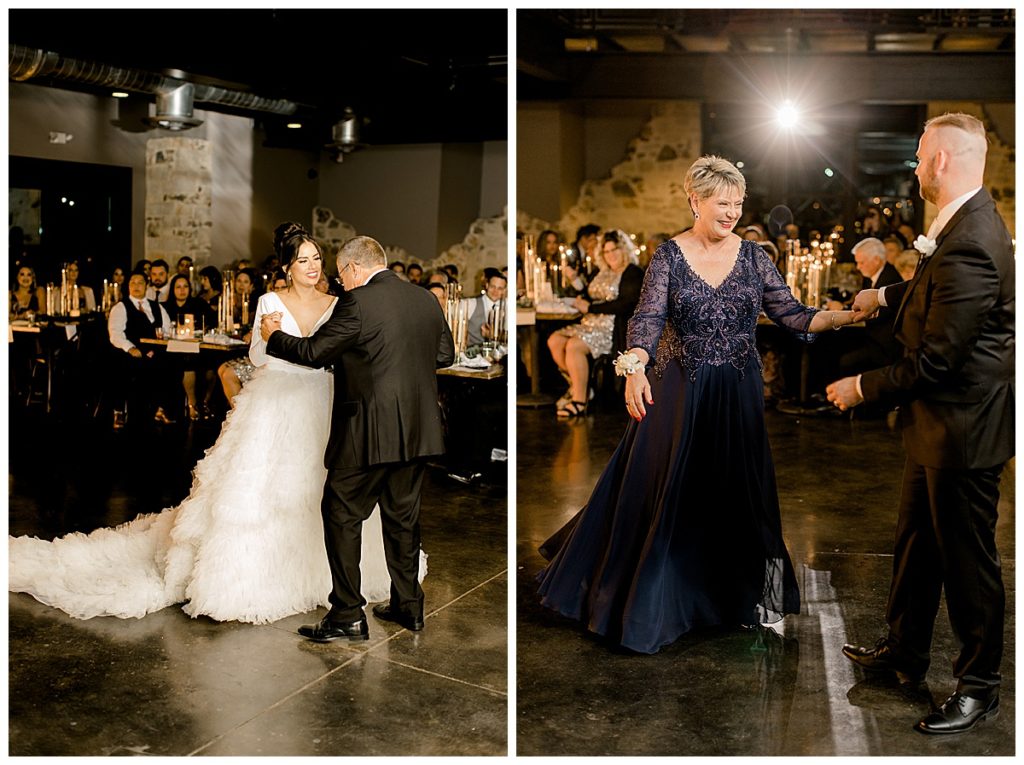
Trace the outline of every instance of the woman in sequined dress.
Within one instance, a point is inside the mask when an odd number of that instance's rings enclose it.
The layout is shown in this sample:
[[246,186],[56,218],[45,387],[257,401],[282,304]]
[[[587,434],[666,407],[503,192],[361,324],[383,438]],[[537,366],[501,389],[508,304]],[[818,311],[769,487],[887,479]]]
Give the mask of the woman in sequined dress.
[[556,414],[560,417],[576,417],[585,414],[588,400],[589,358],[595,359],[625,347],[625,323],[637,305],[643,280],[643,272],[636,263],[635,247],[630,237],[620,230],[605,233],[602,246],[603,267],[586,288],[583,294],[575,299],[575,306],[583,316],[580,322],[554,332],[548,339],[548,347],[558,368],[569,383],[569,389],[558,403]]
[[628,325],[627,344],[640,369],[626,376],[626,405],[632,420],[585,507],[540,548],[550,564],[538,574],[542,605],[583,622],[587,629],[633,651],[652,654],[692,629],[707,626],[747,626],[776,621],[799,610],[799,591],[782,534],[775,479],[764,418],[761,366],[754,334],[760,312],[803,339],[855,321],[853,311],[820,311],[799,304],[762,247],[732,233],[742,211],[746,180],[732,164],[718,157],[702,157],[688,170],[685,187],[695,219],[694,227],[659,246],[646,273],[639,303]]

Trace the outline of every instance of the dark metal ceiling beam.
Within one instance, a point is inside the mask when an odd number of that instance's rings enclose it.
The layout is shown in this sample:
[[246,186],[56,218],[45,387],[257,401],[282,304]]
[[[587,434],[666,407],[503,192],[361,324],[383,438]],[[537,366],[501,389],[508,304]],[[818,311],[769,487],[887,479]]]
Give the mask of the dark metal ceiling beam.
[[[776,54],[708,54],[690,53],[655,55],[589,55],[530,62],[549,72],[558,72],[566,65],[564,99],[630,98],[649,99],[690,99],[739,102],[776,96],[780,87],[789,87],[791,97],[801,92],[817,96],[817,102],[884,101],[918,102],[936,100],[1012,101],[1015,97],[1015,63],[1013,54],[876,54],[804,54],[789,57]],[[529,83],[520,78],[518,100],[531,100]],[[551,98],[550,91],[539,97]]]

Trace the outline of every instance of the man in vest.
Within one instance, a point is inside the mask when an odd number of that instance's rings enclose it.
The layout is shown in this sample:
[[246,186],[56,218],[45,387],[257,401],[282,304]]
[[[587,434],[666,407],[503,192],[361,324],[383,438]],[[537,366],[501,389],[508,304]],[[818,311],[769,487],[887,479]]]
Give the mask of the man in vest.
[[[169,316],[160,304],[146,297],[147,283],[143,273],[132,273],[128,283],[128,295],[111,309],[108,319],[108,332],[111,345],[123,353],[116,355],[121,363],[117,376],[126,392],[140,396],[139,405],[147,410],[155,404],[154,421],[163,424],[174,423],[165,410],[175,391],[173,370],[165,363],[164,354],[151,347],[145,350],[139,347],[142,338],[157,338],[158,332],[164,337],[171,337],[171,325]],[[123,421],[115,411],[115,429]]]

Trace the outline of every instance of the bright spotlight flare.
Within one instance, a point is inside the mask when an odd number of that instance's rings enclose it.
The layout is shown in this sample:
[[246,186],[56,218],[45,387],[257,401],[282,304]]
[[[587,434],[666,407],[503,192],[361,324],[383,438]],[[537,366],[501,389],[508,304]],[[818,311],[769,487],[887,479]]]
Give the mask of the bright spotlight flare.
[[787,100],[777,109],[777,120],[780,126],[786,129],[791,129],[799,122],[799,114],[795,106],[792,102]]

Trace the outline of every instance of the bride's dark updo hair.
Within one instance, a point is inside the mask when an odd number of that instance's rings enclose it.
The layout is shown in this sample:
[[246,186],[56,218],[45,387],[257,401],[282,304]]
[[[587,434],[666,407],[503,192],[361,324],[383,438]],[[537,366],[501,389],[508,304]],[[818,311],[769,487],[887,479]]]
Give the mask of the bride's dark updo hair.
[[279,224],[274,230],[274,247],[282,269],[287,271],[297,258],[301,246],[306,242],[312,243],[323,260],[323,252],[318,242],[298,223],[289,221]]

